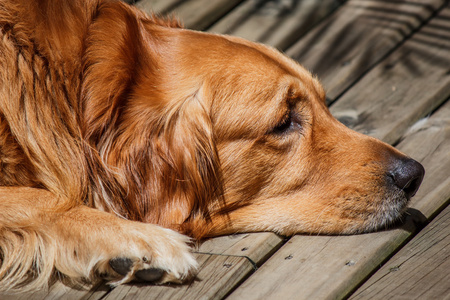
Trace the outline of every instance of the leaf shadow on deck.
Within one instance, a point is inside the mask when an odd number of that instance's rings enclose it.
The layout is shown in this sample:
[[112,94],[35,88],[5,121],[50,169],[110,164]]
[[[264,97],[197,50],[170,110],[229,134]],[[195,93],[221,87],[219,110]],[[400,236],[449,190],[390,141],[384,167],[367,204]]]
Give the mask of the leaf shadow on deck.
[[[227,30],[222,33],[227,34],[232,34],[236,30],[241,27],[245,24],[247,20],[254,16],[270,16],[270,17],[278,20],[278,22],[273,24],[267,29],[263,35],[258,38],[258,41],[263,43],[274,34],[276,28],[280,26],[280,23],[286,22],[286,17],[290,15],[292,11],[296,9],[300,4],[303,0],[295,1],[284,1],[262,0],[255,0],[249,2],[250,8],[243,13],[240,17],[235,20],[233,24],[229,25]],[[311,19],[314,19],[314,16],[311,16]]]
[[[392,2],[381,0],[368,1],[366,5],[350,2],[346,3],[340,12],[333,15],[324,22],[302,40],[286,51],[289,55],[309,69],[321,79],[327,91],[329,104],[334,102],[377,64],[399,48],[406,39],[427,23],[431,16],[439,10],[439,5],[432,6],[424,3],[400,2]],[[414,72],[417,71],[414,61],[404,61],[405,65]],[[384,7],[387,2],[389,7]],[[349,21],[343,21],[346,17]]]
[[[395,127],[394,123],[375,121],[379,119],[385,119],[397,111],[401,106],[405,109],[396,122],[407,117],[408,108],[415,107],[416,112],[408,122],[415,122],[431,113],[438,107],[449,92],[449,88],[443,83],[450,79],[450,59],[448,55],[450,48],[450,9],[446,8],[412,35],[407,41],[403,42],[374,68],[367,71],[362,79],[350,85],[351,89],[347,93],[343,93],[340,101],[331,104],[331,110],[338,119],[347,126],[355,130],[381,138],[389,127]],[[389,137],[386,141],[396,144],[395,140]],[[418,108],[421,102],[429,104]],[[425,85],[420,83],[426,80],[430,81]],[[424,97],[429,100],[423,102]],[[384,117],[380,118],[381,113]]]
[[281,50],[285,50],[301,38],[304,34],[336,9],[343,2],[339,0],[328,0],[320,2],[312,0],[249,0],[243,2],[226,18],[218,21],[208,29],[212,32],[219,32],[222,34],[237,35],[247,39],[270,45]]

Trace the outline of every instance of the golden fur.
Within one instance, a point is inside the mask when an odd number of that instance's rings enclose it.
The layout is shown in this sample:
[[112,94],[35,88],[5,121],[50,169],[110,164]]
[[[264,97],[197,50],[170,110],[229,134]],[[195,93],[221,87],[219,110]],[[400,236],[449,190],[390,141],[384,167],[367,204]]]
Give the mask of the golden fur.
[[[183,281],[194,273],[197,265],[190,252],[188,235],[198,239],[237,232],[272,231],[287,235],[298,233],[348,234],[375,230],[398,219],[423,177],[422,167],[386,144],[348,129],[332,117],[325,104],[325,93],[318,80],[298,64],[271,48],[237,38],[185,30],[174,21],[155,18],[117,0],[0,0],[0,186],[0,285],[0,289],[35,288],[45,285],[55,270],[73,280],[110,279],[116,284],[133,280],[139,270],[162,270],[165,274],[155,282]],[[125,275],[111,261],[119,256],[133,261]]]

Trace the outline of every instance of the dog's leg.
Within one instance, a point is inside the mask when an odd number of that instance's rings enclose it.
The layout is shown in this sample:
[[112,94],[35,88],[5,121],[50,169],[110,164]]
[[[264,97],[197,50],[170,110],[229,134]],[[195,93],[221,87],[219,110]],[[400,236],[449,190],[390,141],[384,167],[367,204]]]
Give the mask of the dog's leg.
[[19,288],[36,289],[46,285],[52,274],[56,270],[73,280],[90,281],[100,278],[112,280],[111,284],[120,284],[134,279],[158,283],[171,282],[180,282],[189,277],[195,270],[197,264],[190,251],[188,238],[171,230],[154,225],[126,220],[104,212],[81,205],[70,208],[66,207],[47,191],[29,188],[13,188],[1,187],[0,192],[0,290]]

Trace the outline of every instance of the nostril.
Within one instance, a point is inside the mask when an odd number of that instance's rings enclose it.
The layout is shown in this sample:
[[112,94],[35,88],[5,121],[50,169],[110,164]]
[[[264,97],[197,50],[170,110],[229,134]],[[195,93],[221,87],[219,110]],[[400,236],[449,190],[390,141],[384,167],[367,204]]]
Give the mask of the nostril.
[[408,183],[403,189],[407,196],[408,195],[409,197],[413,197],[417,191],[420,186],[422,179],[422,177],[418,178],[415,178]]
[[406,196],[409,198],[413,197],[419,188],[424,176],[425,171],[422,165],[416,161],[411,159],[408,159],[404,161],[400,161],[390,175],[393,179],[396,186],[405,192]]

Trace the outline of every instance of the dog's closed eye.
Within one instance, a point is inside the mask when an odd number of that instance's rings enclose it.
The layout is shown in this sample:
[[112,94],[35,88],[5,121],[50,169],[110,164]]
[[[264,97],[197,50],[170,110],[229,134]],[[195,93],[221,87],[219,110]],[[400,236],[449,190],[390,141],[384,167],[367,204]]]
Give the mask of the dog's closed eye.
[[298,113],[296,113],[293,109],[289,109],[278,124],[272,129],[271,133],[275,134],[276,135],[281,135],[288,134],[294,131],[302,130],[301,119]]

